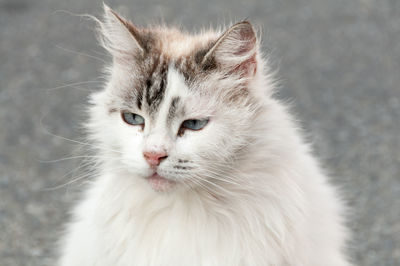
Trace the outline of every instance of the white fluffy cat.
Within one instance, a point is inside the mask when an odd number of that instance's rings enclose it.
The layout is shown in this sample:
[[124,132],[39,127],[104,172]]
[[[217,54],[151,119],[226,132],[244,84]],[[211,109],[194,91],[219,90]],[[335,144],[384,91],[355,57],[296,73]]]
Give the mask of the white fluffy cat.
[[262,57],[254,29],[248,21],[237,23],[224,32],[207,31],[194,35],[163,26],[138,28],[105,6],[104,21],[99,22],[102,44],[113,56],[106,88],[91,96],[90,119],[87,126],[89,138],[97,148],[99,175],[91,184],[83,199],[77,206],[62,243],[60,266],[265,266],[269,265],[350,266],[345,254],[345,244],[348,234],[344,224],[344,209],[337,192],[311,154],[309,145],[304,142],[297,126],[283,104],[273,97],[273,81]]

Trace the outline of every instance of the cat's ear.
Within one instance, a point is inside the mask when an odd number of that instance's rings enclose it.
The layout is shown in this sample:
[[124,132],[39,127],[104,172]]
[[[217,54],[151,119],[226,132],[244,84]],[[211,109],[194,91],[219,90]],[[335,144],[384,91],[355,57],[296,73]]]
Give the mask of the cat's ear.
[[235,24],[222,34],[204,56],[201,62],[205,68],[215,65],[231,73],[235,73],[241,76],[250,77],[256,73],[257,67],[257,53],[258,45],[255,31],[252,25],[247,21],[243,21]]
[[104,48],[110,52],[114,57],[130,57],[138,55],[142,55],[146,52],[146,47],[142,34],[139,29],[135,27],[132,23],[121,16],[105,4],[104,5],[104,17],[102,23],[101,21],[100,30],[101,36],[100,40]]

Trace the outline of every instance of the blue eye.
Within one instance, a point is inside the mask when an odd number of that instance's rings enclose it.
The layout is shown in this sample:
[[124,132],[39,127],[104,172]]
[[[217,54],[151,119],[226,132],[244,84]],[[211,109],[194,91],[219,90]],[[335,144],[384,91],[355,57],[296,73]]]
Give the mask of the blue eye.
[[137,114],[128,112],[123,112],[122,115],[123,120],[128,124],[133,125],[144,125],[145,120],[144,119],[143,117]]
[[196,119],[192,119],[190,120],[186,120],[182,123],[181,128],[184,129],[196,130],[200,130],[206,126],[209,120],[207,119],[198,120]]

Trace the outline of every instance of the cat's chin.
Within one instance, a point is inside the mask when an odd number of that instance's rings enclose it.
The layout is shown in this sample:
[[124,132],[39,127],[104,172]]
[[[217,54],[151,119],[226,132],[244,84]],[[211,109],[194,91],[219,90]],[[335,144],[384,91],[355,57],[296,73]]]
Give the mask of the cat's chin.
[[165,178],[156,173],[154,173],[154,174],[147,178],[147,180],[152,188],[154,190],[158,192],[164,192],[169,191],[178,184],[176,182]]

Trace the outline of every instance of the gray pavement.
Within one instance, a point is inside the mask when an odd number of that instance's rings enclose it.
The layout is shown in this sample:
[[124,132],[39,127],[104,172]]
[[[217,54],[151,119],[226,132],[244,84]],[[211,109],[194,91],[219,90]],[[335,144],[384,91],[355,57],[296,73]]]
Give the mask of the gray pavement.
[[[396,0],[295,0],[276,1],[272,0],[208,0],[187,2],[182,0],[146,1],[116,1],[108,0],[109,4],[141,25],[162,21],[181,25],[190,30],[247,18],[264,30],[264,52],[269,53],[275,68],[279,68],[281,83],[280,98],[294,103],[293,110],[303,122],[303,126],[315,146],[315,151],[334,178],[334,182],[340,185],[351,207],[352,215],[350,225],[354,233],[351,254],[357,265],[373,266],[382,265],[389,266],[400,265],[400,1]],[[97,46],[92,30],[94,23],[67,14],[58,10],[99,15],[101,11],[101,1],[87,0],[0,0],[0,265],[54,265],[55,247],[69,208],[75,199],[82,182],[55,188],[79,175],[80,160],[68,160],[50,163],[42,162],[70,156],[79,147],[63,138],[81,139],[80,123],[83,119],[86,95],[100,86],[102,60],[107,59],[102,49]],[[74,86],[66,87],[59,86],[80,82]]]

